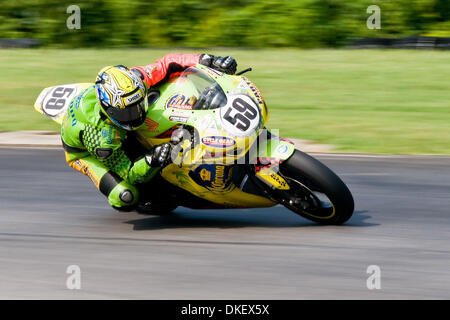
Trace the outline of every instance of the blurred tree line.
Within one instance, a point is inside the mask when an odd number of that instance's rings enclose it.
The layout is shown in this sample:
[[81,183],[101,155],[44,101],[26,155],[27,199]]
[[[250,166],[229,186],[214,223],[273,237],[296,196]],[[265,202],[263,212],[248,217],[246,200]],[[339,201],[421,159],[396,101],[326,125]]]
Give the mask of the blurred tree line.
[[[450,36],[450,0],[271,0],[91,0],[15,0],[11,1],[4,0],[0,1],[0,38],[37,38],[45,45],[68,47],[106,46],[145,47],[178,46],[208,47],[215,46],[276,47],[280,46],[301,47],[335,47],[347,44],[350,39],[358,37],[394,37],[416,35]],[[65,12],[70,4],[77,4],[81,10],[81,30],[69,30],[66,26],[66,20],[71,15]],[[366,26],[366,21],[369,15],[366,10],[369,5],[378,5],[381,10],[381,30],[369,30]]]

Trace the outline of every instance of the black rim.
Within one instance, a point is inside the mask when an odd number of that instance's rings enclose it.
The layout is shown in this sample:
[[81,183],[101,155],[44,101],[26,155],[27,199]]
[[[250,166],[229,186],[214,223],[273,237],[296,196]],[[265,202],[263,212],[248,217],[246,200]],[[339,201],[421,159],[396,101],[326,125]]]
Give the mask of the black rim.
[[284,177],[291,189],[287,191],[295,200],[291,200],[286,203],[285,206],[295,212],[310,217],[321,219],[331,219],[335,214],[335,209],[331,201],[326,194],[310,182],[306,184],[304,184],[290,177]]

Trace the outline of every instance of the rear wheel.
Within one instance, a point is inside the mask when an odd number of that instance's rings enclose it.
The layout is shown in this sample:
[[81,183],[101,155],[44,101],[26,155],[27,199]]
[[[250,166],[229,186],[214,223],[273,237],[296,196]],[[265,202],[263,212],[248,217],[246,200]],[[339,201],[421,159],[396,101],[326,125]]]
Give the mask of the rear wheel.
[[287,181],[291,189],[286,192],[287,198],[283,204],[292,211],[308,219],[321,224],[329,224],[338,225],[344,223],[352,216],[354,209],[354,201],[351,193],[343,181],[332,171],[326,166],[316,159],[303,152],[296,150],[290,158],[280,164],[280,171]]

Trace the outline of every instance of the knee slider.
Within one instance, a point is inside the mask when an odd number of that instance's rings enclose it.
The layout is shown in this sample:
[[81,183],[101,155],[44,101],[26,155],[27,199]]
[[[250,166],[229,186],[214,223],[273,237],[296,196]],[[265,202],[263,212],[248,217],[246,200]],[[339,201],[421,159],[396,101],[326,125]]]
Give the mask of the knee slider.
[[138,192],[135,186],[129,184],[125,181],[113,173],[109,172],[102,177],[100,184],[100,190],[104,195],[108,197],[108,200],[111,206],[115,207],[119,207],[130,206],[136,203],[138,199]]
[[130,185],[124,181],[120,182],[122,183],[117,184],[115,188],[111,192],[108,197],[108,200],[111,206],[118,207],[132,206],[137,202],[138,198],[138,191],[134,186]]
[[108,202],[109,200],[110,205],[117,207],[130,206],[136,203],[138,199],[138,193],[137,189],[133,186],[123,181],[116,185],[116,186],[111,192],[108,197]]
[[128,204],[128,203],[132,203],[134,199],[133,193],[128,189],[124,189],[119,195],[120,200]]

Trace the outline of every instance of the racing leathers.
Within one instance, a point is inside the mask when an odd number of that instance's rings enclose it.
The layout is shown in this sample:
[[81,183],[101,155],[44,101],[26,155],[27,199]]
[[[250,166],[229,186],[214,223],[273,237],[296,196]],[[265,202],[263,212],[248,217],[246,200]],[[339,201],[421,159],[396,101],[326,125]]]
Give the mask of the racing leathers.
[[[73,99],[63,120],[61,128],[61,137],[67,163],[72,167],[90,178],[98,190],[106,196],[111,206],[123,210],[132,209],[139,199],[137,184],[148,182],[158,171],[161,167],[155,166],[154,161],[148,161],[149,157],[144,155],[133,162],[126,154],[122,144],[127,136],[127,131],[117,126],[101,111],[96,94],[94,85],[86,89]],[[206,54],[168,54],[152,64],[131,68],[143,81],[147,89],[169,79],[186,68],[201,63],[228,73],[234,73],[236,69],[236,62],[232,59],[217,57]],[[162,150],[152,150],[156,153]]]

